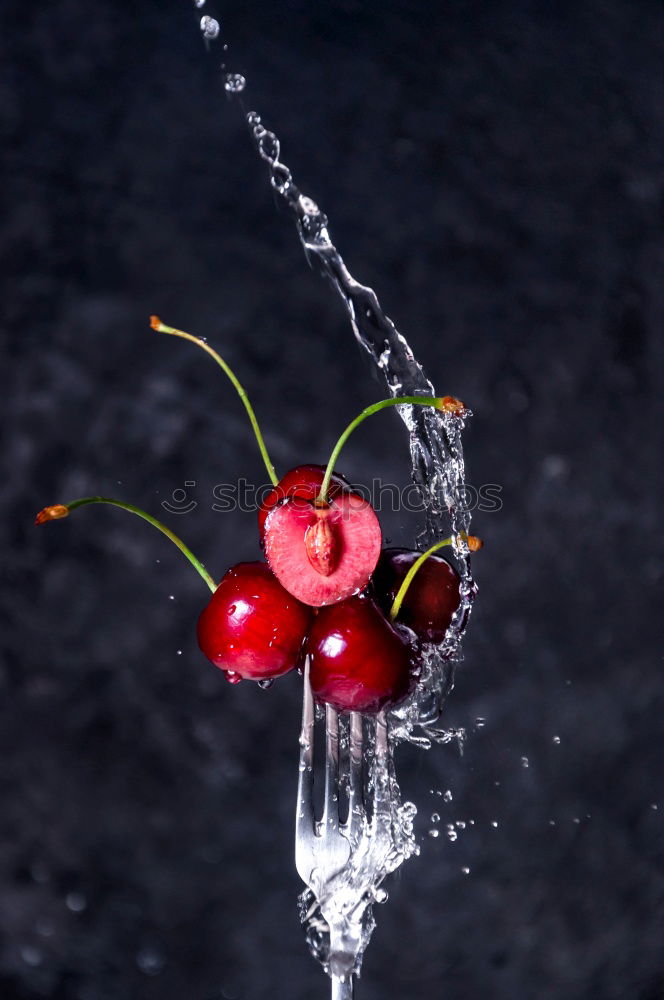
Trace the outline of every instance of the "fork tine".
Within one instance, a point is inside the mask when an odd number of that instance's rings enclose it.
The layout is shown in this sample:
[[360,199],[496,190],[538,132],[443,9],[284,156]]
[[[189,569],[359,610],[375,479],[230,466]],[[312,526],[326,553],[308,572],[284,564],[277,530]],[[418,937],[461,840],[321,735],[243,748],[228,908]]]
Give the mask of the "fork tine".
[[391,800],[389,774],[389,750],[386,712],[380,712],[376,719],[375,753],[374,760],[373,816],[372,820],[375,825],[379,817],[390,816],[390,804]]
[[307,657],[304,670],[302,724],[300,738],[299,770],[298,781],[298,800],[296,830],[296,838],[310,832],[314,821],[313,810],[313,745],[314,711],[313,696],[309,681],[309,661]]
[[352,840],[360,830],[364,816],[363,758],[363,719],[360,712],[352,712],[350,716],[349,779],[349,802],[346,828]]
[[326,705],[326,748],[325,771],[325,791],[324,808],[321,823],[336,829],[339,824],[339,803],[338,782],[339,760],[339,724],[338,713],[331,705]]

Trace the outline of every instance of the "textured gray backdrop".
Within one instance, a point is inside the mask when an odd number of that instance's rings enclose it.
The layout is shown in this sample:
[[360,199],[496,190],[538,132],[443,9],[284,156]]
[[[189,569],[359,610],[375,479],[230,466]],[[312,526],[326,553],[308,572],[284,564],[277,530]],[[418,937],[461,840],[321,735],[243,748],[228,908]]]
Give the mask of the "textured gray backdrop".
[[[330,213],[335,237],[356,274],[376,287],[440,390],[460,395],[476,412],[466,438],[470,483],[500,483],[504,507],[473,522],[487,544],[475,562],[480,591],[447,721],[470,731],[464,758],[451,746],[399,756],[402,785],[419,806],[422,855],[393,879],[357,992],[363,1000],[532,1000],[660,1000],[664,995],[662,540],[657,517],[662,488],[662,94],[663,20],[660,4],[643,0],[431,4],[293,0],[222,8],[228,67],[248,74],[247,100],[282,137],[284,156],[305,189]],[[168,543],[134,518],[100,507],[38,531],[31,517],[44,504],[91,493],[114,494],[154,511],[188,480],[197,509],[168,519],[216,573],[257,552],[253,514],[212,511],[214,484],[265,478],[239,402],[213,365],[192,348],[149,331],[150,312],[211,339],[238,370],[253,398],[278,467],[324,458],[346,421],[379,395],[333,295],[306,266],[293,229],[278,211],[238,114],[219,87],[217,56],[206,60],[189,0],[62,0],[30,5],[6,0],[0,14],[0,103],[3,127],[2,297],[2,626],[0,676],[0,997],[4,1000],[308,1000],[326,995],[322,974],[306,953],[296,915],[292,836],[299,702],[297,676],[287,676],[267,694],[246,683],[233,689],[200,657],[193,632],[207,589]],[[344,470],[351,479],[407,482],[406,441],[397,417],[389,413],[358,433],[345,451]],[[452,842],[426,836],[434,810],[447,822],[475,820]],[[384,527],[394,541],[414,538],[415,520],[393,514]]]

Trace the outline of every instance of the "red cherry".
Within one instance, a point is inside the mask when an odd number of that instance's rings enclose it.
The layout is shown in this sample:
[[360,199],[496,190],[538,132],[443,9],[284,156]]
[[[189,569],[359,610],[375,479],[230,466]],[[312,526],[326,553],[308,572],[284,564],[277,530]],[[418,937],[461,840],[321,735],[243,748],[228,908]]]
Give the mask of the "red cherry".
[[[322,465],[308,464],[291,469],[267,495],[261,504],[258,511],[259,541],[263,544],[265,529],[265,522],[272,509],[285,499],[295,496],[312,501],[317,497],[324,478],[326,467]],[[342,491],[350,488],[349,482],[342,476],[333,472],[328,491],[328,498],[332,499]]]
[[281,585],[264,562],[239,563],[227,571],[199,619],[197,629],[198,643],[205,656],[216,666],[225,671],[231,683],[242,679],[267,680],[285,673],[298,665],[303,644],[312,615],[311,610],[292,597]]
[[413,651],[408,630],[395,628],[387,619],[373,600],[366,596],[356,596],[320,610],[313,622],[305,649],[310,658],[310,681],[315,697],[342,711],[375,712],[402,699],[409,691],[412,679]]
[[[434,553],[418,569],[407,591],[396,620],[411,629],[419,638],[432,642],[441,642],[460,603],[459,583],[460,577],[454,568],[443,558]],[[376,599],[387,614],[408,571],[422,553],[406,549],[383,549],[372,580]]]
[[380,553],[381,533],[379,522],[371,505],[358,495],[346,490],[339,493],[329,504],[321,508],[312,502],[295,497],[274,508],[269,515],[265,527],[265,543],[266,555],[271,568],[286,590],[304,603],[317,607],[336,603],[364,589],[376,565]]

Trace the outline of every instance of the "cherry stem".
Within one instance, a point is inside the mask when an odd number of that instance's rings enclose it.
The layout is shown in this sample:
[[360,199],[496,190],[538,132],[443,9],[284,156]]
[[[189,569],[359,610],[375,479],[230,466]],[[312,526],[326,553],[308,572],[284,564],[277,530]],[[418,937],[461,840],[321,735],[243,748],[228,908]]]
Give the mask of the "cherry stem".
[[[79,499],[67,504],[62,505],[68,513],[82,506],[99,503],[108,504],[124,509],[140,517],[155,527],[174,543],[198,572],[213,593],[217,590],[217,585],[201,562],[191,551],[181,539],[165,525],[143,510],[131,504],[111,498],[93,496]],[[64,517],[66,513],[58,513],[56,517]]]
[[348,425],[338,440],[330,457],[317,501],[322,503],[326,502],[331,477],[339,455],[349,436],[366,418],[388,407],[400,405],[412,405],[431,406],[441,409],[444,401],[447,397],[404,396],[385,399],[367,407]]
[[[398,615],[407,592],[416,574],[420,568],[429,557],[441,548],[454,545],[455,537],[449,537],[436,543],[423,553],[419,557],[410,568],[404,578],[392,604],[389,614],[390,620],[394,621]],[[480,544],[479,539],[475,540],[474,536],[468,536],[466,532],[462,532],[456,537],[468,542],[473,539],[473,548],[477,548]]]
[[202,339],[186,332],[166,325],[156,316],[151,316],[150,323],[151,327],[158,332],[173,335],[192,342],[208,353],[222,369],[232,383],[244,405],[250,421],[268,474],[273,485],[277,486],[279,481],[269,455],[253,408],[243,387],[230,367],[219,354]]

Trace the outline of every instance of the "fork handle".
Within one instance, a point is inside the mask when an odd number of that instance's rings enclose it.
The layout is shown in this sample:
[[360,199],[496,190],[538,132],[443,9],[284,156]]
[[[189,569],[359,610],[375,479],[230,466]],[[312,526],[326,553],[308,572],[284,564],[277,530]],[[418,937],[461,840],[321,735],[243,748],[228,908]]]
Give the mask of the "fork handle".
[[333,975],[331,978],[331,1000],[353,1000],[354,994],[354,987],[353,983],[354,977],[350,976],[342,980],[338,977]]

